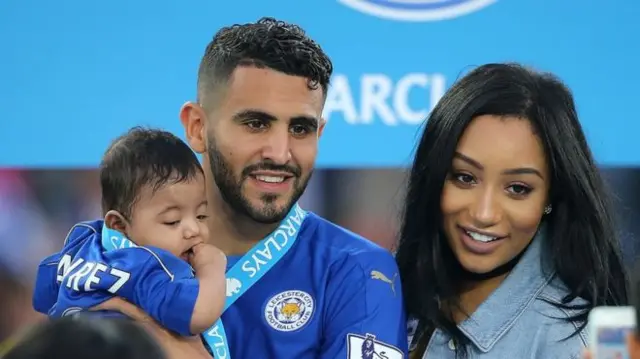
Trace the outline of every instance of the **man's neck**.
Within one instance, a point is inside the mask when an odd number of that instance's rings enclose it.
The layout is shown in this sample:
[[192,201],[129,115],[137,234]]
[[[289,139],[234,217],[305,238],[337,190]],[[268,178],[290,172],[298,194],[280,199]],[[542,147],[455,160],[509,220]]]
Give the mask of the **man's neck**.
[[209,226],[211,243],[221,249],[227,256],[238,255],[242,255],[249,251],[254,245],[265,237],[274,230],[280,223],[268,224],[257,223],[247,216],[237,213],[225,203],[222,204],[214,207],[214,214],[211,216]]

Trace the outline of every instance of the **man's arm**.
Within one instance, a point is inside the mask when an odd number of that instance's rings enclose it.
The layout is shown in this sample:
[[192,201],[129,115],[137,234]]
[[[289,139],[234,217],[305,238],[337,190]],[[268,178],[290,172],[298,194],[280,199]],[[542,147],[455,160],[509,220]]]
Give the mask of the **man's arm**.
[[402,290],[395,261],[391,254],[382,248],[375,251],[358,254],[335,266],[325,294],[327,302],[327,310],[325,314],[325,326],[322,339],[323,345],[320,358],[324,359],[347,358],[380,358],[399,359],[407,357],[407,337],[406,322],[402,297]]
[[140,323],[153,335],[163,348],[169,359],[212,359],[211,355],[207,352],[199,336],[188,337],[178,336],[172,334],[162,327],[138,307],[118,297],[115,297],[91,309],[98,311],[117,311]]

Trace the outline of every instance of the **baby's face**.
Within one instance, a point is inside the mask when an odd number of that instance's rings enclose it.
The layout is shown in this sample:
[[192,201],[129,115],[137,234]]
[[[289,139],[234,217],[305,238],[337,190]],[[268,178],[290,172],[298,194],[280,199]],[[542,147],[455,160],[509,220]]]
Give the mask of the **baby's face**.
[[129,238],[137,244],[143,246],[154,246],[164,249],[181,258],[187,260],[192,247],[200,243],[207,242],[209,234],[207,224],[208,214],[204,178],[203,174],[199,174],[188,182],[172,183],[166,184],[153,192],[151,186],[142,188],[138,201],[134,204],[128,234]]

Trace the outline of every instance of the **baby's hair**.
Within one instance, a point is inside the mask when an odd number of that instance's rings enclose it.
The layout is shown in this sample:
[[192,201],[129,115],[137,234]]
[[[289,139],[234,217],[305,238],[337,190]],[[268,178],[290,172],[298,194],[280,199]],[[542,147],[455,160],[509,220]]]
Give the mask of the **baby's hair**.
[[165,185],[179,183],[192,180],[196,175],[204,173],[196,154],[181,139],[167,131],[139,127],[135,127],[113,141],[105,153],[100,166],[100,178],[102,193],[102,208],[103,214],[110,210],[115,210],[119,212],[126,218],[130,217],[134,204],[139,198],[141,189],[146,186],[150,186],[154,192]]

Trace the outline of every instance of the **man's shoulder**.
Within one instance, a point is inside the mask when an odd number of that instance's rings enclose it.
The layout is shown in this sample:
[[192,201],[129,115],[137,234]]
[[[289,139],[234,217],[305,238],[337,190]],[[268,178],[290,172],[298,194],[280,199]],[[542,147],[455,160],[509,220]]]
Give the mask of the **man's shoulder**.
[[308,219],[312,222],[313,230],[310,243],[323,251],[329,251],[334,262],[336,261],[358,264],[365,268],[369,268],[372,264],[385,265],[395,265],[395,259],[389,250],[366,238],[326,219],[312,213]]
[[366,252],[377,253],[377,252],[389,254],[389,251],[370,240],[352,231],[315,214],[311,214],[308,219],[312,222],[313,230],[312,236],[322,239],[316,242],[321,245],[338,249],[345,252],[351,252],[355,253]]

